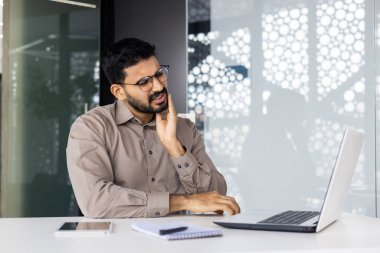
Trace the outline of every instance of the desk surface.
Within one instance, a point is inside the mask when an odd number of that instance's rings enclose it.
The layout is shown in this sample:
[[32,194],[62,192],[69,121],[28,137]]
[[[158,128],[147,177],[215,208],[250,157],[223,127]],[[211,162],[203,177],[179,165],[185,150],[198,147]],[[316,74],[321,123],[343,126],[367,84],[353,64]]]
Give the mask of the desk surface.
[[[119,253],[130,252],[163,252],[167,253],[174,252],[178,253],[221,252],[347,252],[358,252],[362,253],[373,252],[380,252],[380,219],[356,215],[344,214],[341,219],[318,234],[311,234],[228,229],[219,227],[211,222],[221,217],[209,215],[176,216],[148,219],[115,219],[111,220],[114,224],[113,231],[110,236],[90,237],[71,237],[59,238],[54,236],[54,231],[65,221],[91,220],[83,217],[30,218],[0,218],[0,252],[8,253],[15,252],[57,253],[84,252],[98,253],[115,252]],[[206,227],[215,227],[223,229],[223,237],[170,241],[166,241],[133,231],[130,227],[132,223],[139,220],[151,220],[155,222],[186,221]]]

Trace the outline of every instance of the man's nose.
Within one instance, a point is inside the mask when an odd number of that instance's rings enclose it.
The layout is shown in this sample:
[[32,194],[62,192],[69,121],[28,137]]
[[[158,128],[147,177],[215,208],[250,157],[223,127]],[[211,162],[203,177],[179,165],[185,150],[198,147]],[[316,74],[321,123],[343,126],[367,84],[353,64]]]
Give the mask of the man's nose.
[[158,80],[158,78],[154,77],[152,79],[152,90],[153,92],[157,91],[161,91],[165,85]]

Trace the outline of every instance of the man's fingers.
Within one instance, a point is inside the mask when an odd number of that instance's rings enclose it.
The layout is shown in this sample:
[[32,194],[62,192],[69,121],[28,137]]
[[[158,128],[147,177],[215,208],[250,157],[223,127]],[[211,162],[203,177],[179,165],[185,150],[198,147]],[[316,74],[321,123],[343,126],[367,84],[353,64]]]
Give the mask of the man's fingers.
[[234,198],[228,196],[222,195],[216,192],[208,192],[205,193],[190,195],[189,198],[191,200],[188,206],[190,207],[189,210],[197,212],[210,212],[210,211],[218,213],[227,212],[231,215],[235,214],[240,213],[240,207],[236,202]]
[[[210,203],[210,211],[215,211],[213,212],[220,210],[228,212],[231,215],[233,215],[237,213],[238,208],[232,206],[234,206],[234,205],[232,201],[226,200],[222,198],[219,198],[212,200],[212,202],[207,202]],[[219,195],[222,196],[224,195]]]
[[222,194],[222,198],[226,200],[231,202],[233,207],[234,207],[234,210],[236,210],[236,213],[240,213],[240,207],[234,198],[229,196],[223,196]]
[[219,204],[218,206],[218,210],[222,210],[227,212],[231,215],[234,215],[235,213],[235,212],[231,207],[230,205],[226,204]]
[[174,107],[174,104],[172,100],[172,95],[170,94],[168,94],[168,110],[170,114],[175,115],[176,115],[176,111]]
[[235,199],[231,197],[223,195],[218,194],[213,192],[214,193],[216,197],[215,201],[219,203],[227,204],[228,205],[233,209],[235,213],[240,213],[240,208]]
[[224,198],[220,198],[218,202],[228,206],[232,209],[234,213],[239,213],[240,211],[240,209],[236,202],[231,200],[232,199]]
[[156,113],[156,123],[161,123],[162,121],[162,113]]
[[214,212],[220,215],[221,215],[225,212],[222,210],[218,210],[214,211]]

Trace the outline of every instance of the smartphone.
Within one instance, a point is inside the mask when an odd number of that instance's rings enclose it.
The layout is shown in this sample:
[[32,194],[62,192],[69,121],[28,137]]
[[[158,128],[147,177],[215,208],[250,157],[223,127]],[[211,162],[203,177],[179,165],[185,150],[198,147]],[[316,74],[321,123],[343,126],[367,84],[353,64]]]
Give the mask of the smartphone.
[[55,236],[87,236],[104,235],[108,235],[111,233],[112,229],[112,223],[110,222],[65,222],[65,223],[61,225],[59,229],[55,232]]

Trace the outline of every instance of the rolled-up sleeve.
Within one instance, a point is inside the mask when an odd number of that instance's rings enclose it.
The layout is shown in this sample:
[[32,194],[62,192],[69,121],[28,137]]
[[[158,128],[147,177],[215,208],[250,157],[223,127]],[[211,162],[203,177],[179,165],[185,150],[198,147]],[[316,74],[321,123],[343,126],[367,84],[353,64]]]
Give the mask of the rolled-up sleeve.
[[203,193],[205,192],[216,191],[226,196],[227,188],[225,180],[223,176],[216,168],[206,152],[203,140],[199,132],[192,123],[188,122],[192,130],[192,143],[181,143],[185,146],[186,150],[184,155],[180,157],[170,157],[177,171],[181,183],[188,194]]
[[72,185],[79,207],[85,216],[95,218],[149,217],[154,217],[163,216],[169,213],[169,192],[164,192],[148,193],[133,189],[122,187],[114,183],[114,174],[112,168],[112,163],[108,154],[105,141],[105,127],[101,123],[80,117],[73,123],[69,136],[67,150],[67,162],[69,174]]

